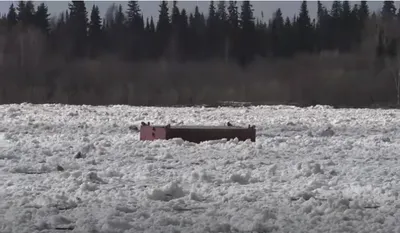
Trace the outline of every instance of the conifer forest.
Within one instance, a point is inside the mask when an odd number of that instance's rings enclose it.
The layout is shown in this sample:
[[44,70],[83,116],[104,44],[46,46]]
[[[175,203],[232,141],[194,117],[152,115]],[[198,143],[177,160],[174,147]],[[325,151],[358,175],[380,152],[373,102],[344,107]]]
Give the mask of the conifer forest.
[[[11,4],[7,13],[0,18],[0,104],[23,102],[104,105],[115,104],[171,106],[176,105],[214,104],[220,101],[233,101],[275,104],[294,104],[304,106],[320,104],[338,107],[348,107],[399,106],[400,99],[400,9],[396,9],[395,1],[383,1],[380,10],[370,11],[367,1],[352,3],[348,1],[334,1],[328,5],[322,1],[302,2],[297,14],[289,17],[284,17],[283,9],[277,9],[271,18],[255,17],[251,1],[211,1],[207,12],[200,12],[198,8],[182,9],[178,2],[159,1],[158,18],[144,17],[138,1],[129,1],[125,6],[112,2],[106,12],[101,12],[96,4],[88,10],[84,1],[70,1],[63,14],[51,15],[45,2],[20,1]],[[317,15],[311,18],[308,10],[309,4],[317,4]]]

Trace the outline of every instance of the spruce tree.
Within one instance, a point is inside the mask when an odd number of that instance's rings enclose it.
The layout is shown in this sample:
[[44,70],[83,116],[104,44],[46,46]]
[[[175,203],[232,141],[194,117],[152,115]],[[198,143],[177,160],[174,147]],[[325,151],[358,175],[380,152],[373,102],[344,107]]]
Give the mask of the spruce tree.
[[228,18],[227,12],[226,9],[226,2],[223,0],[222,0],[218,2],[216,14],[217,19],[221,22],[227,22]]
[[164,0],[160,3],[159,8],[160,6],[159,13],[159,17],[156,28],[156,31],[161,34],[168,36],[170,28],[170,25],[169,10],[167,1]]
[[129,31],[127,28],[126,21],[126,17],[124,11],[124,10],[121,4],[120,3],[112,13],[112,23],[108,28],[106,33],[105,33],[107,36],[107,40],[109,44],[107,47],[112,51],[118,54],[123,56],[126,52],[125,46],[126,46],[127,35],[127,31]]
[[180,11],[177,5],[177,1],[175,1],[177,0],[173,1],[173,5],[171,18],[171,22],[173,26],[173,27],[177,27],[179,25],[180,15]]
[[351,16],[352,28],[353,28],[352,32],[352,36],[355,43],[359,44],[361,41],[361,35],[363,28],[363,24],[360,18],[359,17],[360,12],[359,14],[360,9],[358,4],[355,4],[352,9],[350,14]]
[[343,9],[341,1],[336,0],[334,1],[333,1],[331,9],[331,14],[332,18],[339,21],[340,17],[342,14]]
[[159,8],[160,6],[159,13],[159,19],[156,26],[157,45],[156,45],[158,53],[159,53],[158,56],[162,56],[165,52],[167,47],[169,46],[170,40],[171,25],[170,23],[169,10],[167,1],[164,0],[160,3]]
[[220,58],[224,58],[226,60],[228,59],[229,53],[229,27],[227,11],[225,2],[226,1],[222,0],[218,2],[216,14],[217,26],[217,39],[218,49],[217,54]]
[[364,23],[364,21],[368,18],[370,14],[369,9],[367,2],[368,1],[361,1],[360,7],[358,12],[359,12],[358,16],[360,20]]
[[290,57],[294,55],[296,49],[295,44],[294,42],[293,44],[293,38],[297,37],[296,36],[294,28],[291,21],[290,21],[289,17],[287,17],[283,26],[282,36],[283,38],[281,44],[281,55],[285,57]]
[[189,31],[188,18],[187,13],[185,9],[182,9],[180,13],[179,33],[180,49],[181,57],[182,60],[186,60],[189,55],[189,47],[190,45],[188,39],[189,41]]
[[369,8],[367,2],[368,1],[361,1],[360,6],[359,6],[357,11],[354,11],[356,14],[355,18],[356,17],[358,22],[358,26],[356,38],[358,43],[361,43],[364,32],[366,22],[369,18],[370,14]]
[[188,31],[189,35],[189,47],[190,51],[189,53],[193,60],[202,60],[206,58],[207,54],[207,46],[206,48],[207,41],[206,22],[204,17],[200,12],[198,6],[196,6],[194,12],[194,14],[190,14],[189,19],[189,27]]
[[139,6],[138,1],[134,1],[130,0],[132,1],[128,1],[128,7],[126,15],[127,15],[127,24],[131,31],[132,29],[133,33],[139,33],[142,31],[143,31],[144,26],[143,25],[144,23],[142,17],[141,10]]
[[34,21],[34,16],[35,12],[34,5],[32,1],[19,1],[17,6],[18,14],[17,13],[18,22],[20,22],[23,26],[27,26],[33,23]]
[[46,4],[45,3],[41,3],[37,8],[35,15],[35,25],[43,32],[47,35],[49,34],[50,28],[50,22],[49,18],[50,14],[48,12],[48,8]]
[[383,20],[390,20],[394,18],[395,18],[396,14],[396,8],[394,2],[395,1],[384,1],[381,13],[382,13]]
[[298,37],[297,35],[298,50],[302,51],[303,52],[312,52],[313,48],[314,39],[313,34],[313,29],[310,18],[307,6],[307,2],[304,0],[301,5],[300,13],[297,21]]
[[211,0],[210,3],[208,10],[208,14],[207,25],[209,27],[216,22],[216,10],[215,5],[213,0]]
[[340,26],[341,30],[340,41],[340,50],[343,51],[348,51],[351,49],[352,43],[355,39],[354,33],[357,29],[357,25],[355,19],[352,18],[352,14],[350,5],[349,1],[345,0],[342,5],[341,18],[341,22]]
[[216,13],[216,9],[215,6],[214,1],[210,1],[209,10],[208,8],[207,28],[207,40],[208,56],[210,57],[214,57],[217,52],[219,46],[218,43],[218,21]]
[[119,28],[123,28],[123,25],[125,21],[126,20],[125,15],[123,12],[123,9],[121,4],[119,4],[118,9],[115,15],[115,25]]
[[238,12],[237,1],[230,0],[228,6],[228,28],[229,26],[228,32],[229,41],[228,39],[229,46],[228,44],[229,53],[230,57],[237,57],[239,52],[239,23],[239,16]]
[[284,29],[284,20],[282,15],[282,11],[279,7],[276,12],[274,14],[272,19],[271,28],[271,43],[272,55],[275,57],[279,57],[283,55],[282,53],[284,48],[283,49]]
[[343,9],[342,7],[342,3],[339,1],[335,0],[332,4],[331,10],[330,31],[330,35],[332,39],[332,44],[334,49],[339,49],[341,42],[342,35],[342,31],[341,26],[342,26],[342,22],[341,18]]
[[150,22],[148,16],[146,19],[145,31],[148,32],[151,30],[149,29],[150,27]]
[[16,10],[13,4],[11,4],[9,8],[9,10],[7,14],[7,25],[9,30],[10,30],[16,25],[18,21],[17,20],[17,15]]
[[317,51],[319,51],[327,49],[332,49],[332,45],[331,41],[332,41],[330,32],[331,30],[330,24],[331,22],[331,18],[327,10],[320,1],[317,1],[317,14],[316,35],[316,41]]
[[155,26],[154,22],[153,17],[150,18],[150,22],[149,29],[151,33],[154,33],[155,31]]
[[397,20],[396,13],[396,8],[394,4],[394,1],[384,1],[384,3],[382,9],[383,28],[384,38],[384,54],[387,56],[392,57],[392,58],[397,56],[397,42],[398,40],[397,35],[393,35],[393,29],[389,27],[386,26],[388,25],[392,25],[390,21],[395,20]]
[[84,1],[72,1],[69,5],[69,10],[70,10],[68,23],[70,31],[70,35],[69,35],[72,40],[73,47],[72,52],[72,56],[81,57],[86,56],[87,42],[87,32],[88,20],[86,6]]
[[88,32],[88,37],[90,45],[90,57],[94,58],[97,57],[102,46],[102,23],[101,25],[102,20],[100,16],[100,14],[98,6],[94,5],[93,5],[90,17],[90,20]]
[[127,20],[126,24],[128,30],[125,36],[126,38],[125,47],[125,51],[124,58],[131,60],[140,60],[145,54],[146,46],[144,45],[146,41],[144,37],[144,21],[138,1],[132,1],[132,0],[128,2],[128,6],[126,14],[127,16]]
[[261,10],[261,15],[262,19],[261,20],[257,20],[256,25],[256,40],[257,38],[256,47],[256,54],[264,58],[266,57],[268,53],[268,49],[270,44],[269,32],[267,26],[267,25],[264,21],[264,15],[262,11]]
[[239,63],[243,66],[245,66],[254,59],[255,52],[255,48],[254,46],[256,41],[255,34],[255,25],[253,13],[253,9],[250,1],[243,1],[241,6],[240,21],[241,30],[240,37],[240,48]]
[[238,12],[237,1],[229,1],[228,10],[228,20],[231,31],[237,31],[239,27],[239,16]]

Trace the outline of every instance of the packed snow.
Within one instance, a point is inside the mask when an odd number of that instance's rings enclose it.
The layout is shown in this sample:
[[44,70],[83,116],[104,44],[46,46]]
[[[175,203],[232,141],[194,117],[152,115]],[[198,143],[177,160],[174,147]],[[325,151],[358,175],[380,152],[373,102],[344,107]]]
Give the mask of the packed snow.
[[[400,161],[400,110],[334,109],[324,106],[301,108],[286,106],[265,106],[229,108],[173,108],[110,106],[105,107],[21,104],[0,106],[0,233],[67,232],[91,233],[168,232],[305,232],[343,232],[400,233]],[[220,140],[194,144],[178,139],[154,141],[140,141],[138,129],[141,121],[157,124],[205,125],[224,125],[227,121],[239,126],[256,125],[257,141]]]

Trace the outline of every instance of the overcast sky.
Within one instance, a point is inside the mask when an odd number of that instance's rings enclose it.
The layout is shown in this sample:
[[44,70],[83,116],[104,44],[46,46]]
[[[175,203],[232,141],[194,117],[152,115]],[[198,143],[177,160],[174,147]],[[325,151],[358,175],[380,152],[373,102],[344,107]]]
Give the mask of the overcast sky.
[[[285,17],[286,16],[291,17],[299,12],[301,1],[251,1],[254,9],[255,16],[259,18],[261,17],[261,12],[263,12],[266,19],[271,18],[276,9],[281,8]],[[144,17],[153,16],[155,19],[158,18],[159,1],[139,1]],[[178,6],[181,8],[185,8],[188,12],[192,12],[197,3],[201,12],[207,12],[209,1],[178,1]],[[85,1],[89,14],[93,4],[97,4],[103,17],[108,7],[113,3],[122,4],[125,9],[127,4],[126,1]],[[61,12],[66,10],[68,6],[68,1],[46,1],[46,3],[52,16],[58,15]],[[317,1],[309,1],[308,6],[311,17],[315,17],[317,9]],[[18,1],[0,1],[0,10],[2,13],[6,13],[9,7],[12,2],[16,3]],[[368,3],[370,9],[374,11],[382,7],[382,1],[372,1]],[[323,1],[324,5],[330,7],[333,1]],[[353,4],[359,3],[359,1],[352,1]],[[36,5],[41,1],[34,1]],[[400,2],[396,2],[397,6]],[[237,5],[240,5],[239,0]]]

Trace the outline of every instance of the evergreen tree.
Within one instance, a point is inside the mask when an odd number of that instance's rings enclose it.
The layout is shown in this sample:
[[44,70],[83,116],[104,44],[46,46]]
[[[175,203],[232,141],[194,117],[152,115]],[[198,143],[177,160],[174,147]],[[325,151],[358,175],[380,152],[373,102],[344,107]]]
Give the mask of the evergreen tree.
[[218,46],[217,55],[221,58],[225,58],[227,61],[229,54],[229,28],[228,15],[226,9],[226,5],[224,0],[222,0],[218,2],[216,14],[217,28],[217,42]]
[[18,2],[17,6],[18,16],[17,14],[18,21],[23,22],[21,21],[26,21],[25,15],[24,14],[26,13],[25,6],[26,5],[25,1],[21,0],[19,1]]
[[186,35],[187,37],[187,22],[187,18],[186,11],[184,10],[182,11],[182,15],[177,5],[177,1],[173,1],[172,13],[171,17],[172,33],[170,44],[170,50],[175,59],[184,60],[184,58],[186,54],[187,40]]
[[156,30],[159,33],[166,35],[168,35],[170,28],[169,10],[167,1],[162,1],[160,5],[158,6],[160,7],[159,14],[159,19],[157,23]]
[[228,12],[228,20],[231,31],[237,31],[239,27],[239,16],[237,8],[237,1],[229,1]]
[[272,54],[274,57],[278,57],[283,56],[283,49],[284,43],[283,45],[284,33],[284,21],[281,10],[279,7],[278,10],[274,13],[271,26],[271,43]]
[[181,32],[187,32],[189,26],[188,23],[188,18],[187,13],[185,9],[182,9],[180,15],[180,26]]
[[228,33],[229,38],[228,42],[229,44],[228,46],[230,57],[237,57],[239,52],[239,23],[239,16],[238,12],[237,1],[236,0],[234,1],[230,0],[228,6],[228,24],[229,28]]
[[102,46],[102,23],[101,25],[102,20],[100,16],[100,12],[98,6],[94,5],[93,5],[91,13],[89,26],[88,33],[88,37],[90,45],[90,49],[89,53],[91,58],[97,57]]
[[158,56],[162,56],[165,52],[167,47],[169,46],[170,40],[170,33],[171,29],[169,14],[169,10],[167,1],[164,0],[160,3],[159,8],[160,6],[159,15],[159,19],[156,26],[157,40],[157,46]]
[[318,24],[321,24],[323,22],[326,15],[326,9],[323,5],[320,0],[318,0],[317,3],[317,16]]
[[309,15],[308,9],[307,6],[307,2],[304,0],[301,5],[300,13],[297,21],[298,37],[297,35],[298,45],[298,50],[304,52],[312,52],[313,48],[313,41],[314,43],[313,36],[313,29]]
[[215,6],[214,1],[211,0],[210,3],[208,11],[207,26],[207,40],[208,56],[213,57],[217,51],[219,47],[218,40],[218,21],[216,13],[216,9]]
[[12,27],[16,25],[18,21],[17,20],[17,15],[16,10],[13,4],[11,4],[9,8],[9,10],[7,14],[7,22],[8,28],[10,31]]
[[219,21],[224,23],[227,22],[228,18],[228,17],[226,9],[226,2],[224,0],[220,0],[218,3],[217,8],[216,17]]
[[262,11],[261,13],[262,18],[261,20],[257,20],[256,25],[256,37],[257,41],[256,46],[256,54],[260,56],[265,58],[268,54],[268,50],[271,43],[271,41],[270,43],[271,38],[269,38],[269,32],[267,26],[268,25],[264,22],[263,13]]
[[78,30],[80,34],[86,36],[86,32],[88,24],[88,15],[84,1],[72,1],[69,5],[70,14],[69,15],[69,20],[71,20],[71,25]]
[[70,19],[70,14],[69,10],[66,10],[65,13],[65,23],[68,23]]
[[241,65],[245,66],[254,59],[255,51],[254,52],[255,47],[254,46],[256,41],[255,34],[255,25],[252,6],[249,1],[243,1],[241,6],[240,21],[241,30],[240,39],[240,50],[239,61]]
[[339,49],[342,51],[349,51],[351,47],[352,43],[355,39],[355,37],[354,33],[357,29],[356,21],[352,18],[352,14],[350,5],[349,1],[345,0],[342,5],[341,18],[341,24],[340,28],[341,28],[340,42]]
[[352,9],[351,14],[351,21],[353,30],[352,32],[352,36],[355,43],[359,44],[361,41],[361,34],[363,30],[363,22],[359,17],[360,13],[360,9],[358,4],[355,4]]
[[37,8],[35,15],[35,23],[38,28],[39,28],[47,35],[49,34],[50,28],[49,18],[50,14],[48,12],[48,8],[46,4],[45,3],[41,3]]
[[34,20],[35,10],[35,6],[33,2],[29,0],[27,1],[26,1],[25,5],[25,9],[28,22],[33,22]]
[[131,60],[139,60],[145,56],[145,51],[147,46],[144,45],[146,41],[144,38],[144,22],[140,7],[139,6],[138,1],[128,1],[128,7],[126,15],[127,15],[127,26],[128,30],[126,36],[125,51],[124,58]]
[[123,9],[121,4],[119,4],[118,11],[116,12],[115,19],[115,25],[119,28],[123,29],[123,25],[126,19],[125,18],[125,14],[123,13]]
[[139,6],[138,1],[134,1],[130,0],[132,1],[128,1],[127,18],[127,24],[130,29],[137,33],[139,33],[143,31],[144,27],[144,23],[142,17],[141,10]]
[[170,44],[170,48],[169,48],[172,53],[174,57],[179,59],[183,53],[181,48],[183,47],[181,39],[181,24],[180,11],[177,5],[177,1],[175,0],[173,2],[173,4],[171,18],[171,23],[172,29],[171,34],[172,32]]
[[145,43],[146,49],[147,50],[143,51],[143,58],[148,59],[152,59],[156,58],[157,54],[156,48],[153,45],[156,43],[155,38],[155,27],[153,17],[151,17],[146,19],[145,34],[143,35],[145,39],[144,41]]
[[126,36],[127,32],[126,19],[123,8],[121,4],[110,7],[107,11],[107,22],[106,29],[104,32],[106,48],[111,52],[115,53],[119,55],[125,55],[126,51],[125,47],[126,45]]
[[341,18],[343,9],[342,7],[342,3],[340,1],[334,0],[331,8],[331,12],[330,29],[330,35],[332,39],[332,46],[334,49],[338,49],[340,47],[342,35],[342,31],[341,26],[342,26],[342,22]]
[[296,31],[295,31],[293,26],[292,23],[288,17],[287,17],[283,26],[283,32],[282,34],[283,40],[281,44],[281,50],[282,50],[281,54],[285,57],[292,57],[295,52],[296,48],[294,43],[293,42],[293,38],[297,37],[296,36]]
[[210,3],[208,10],[208,14],[207,25],[208,27],[213,26],[215,25],[212,25],[216,23],[217,16],[216,15],[216,10],[215,5],[213,0],[211,0]]
[[146,19],[145,31],[148,32],[150,31],[150,22],[148,16]]
[[139,6],[138,1],[137,1],[132,0],[128,1],[127,18],[127,21],[130,22],[134,22],[137,18],[140,14],[141,16],[141,11]]
[[383,20],[389,20],[395,18],[396,14],[396,8],[394,4],[394,1],[384,1],[384,2],[381,13],[382,13]]
[[34,22],[34,16],[35,12],[34,5],[32,1],[28,1],[24,2],[25,1],[19,1],[17,7],[18,12],[17,16],[18,20],[22,25],[27,26]]
[[173,1],[173,5],[171,18],[171,22],[174,27],[179,25],[180,15],[180,11],[177,5],[177,1],[175,1],[177,0]]
[[316,46],[317,51],[325,50],[333,48],[332,44],[332,40],[330,30],[331,22],[331,18],[327,10],[322,4],[320,1],[317,1],[317,14],[316,35]]
[[359,19],[362,23],[363,26],[365,21],[369,16],[370,15],[369,8],[367,2],[368,1],[361,1],[360,7],[358,13],[358,17]]
[[207,45],[206,38],[206,22],[204,16],[199,11],[198,5],[197,7],[196,5],[194,12],[194,14],[190,14],[189,19],[189,31],[188,29],[189,37],[189,46],[190,50],[189,53],[193,60],[202,60],[206,58]]
[[61,12],[57,20],[57,25],[56,29],[58,29],[62,26],[66,24],[66,20],[65,13],[63,12]]
[[154,22],[153,17],[151,17],[150,22],[149,29],[151,33],[155,33],[155,26]]
[[252,6],[250,2],[251,1],[243,1],[242,5],[241,6],[240,21],[240,25],[242,29],[242,30],[252,32],[250,31],[254,29],[254,19]]
[[[32,1],[19,1],[17,9],[11,4],[6,20],[9,28],[20,22],[24,25],[34,25],[53,38],[60,38],[59,29],[63,27],[65,40],[74,45],[68,44],[65,49],[72,48],[71,55],[76,56],[99,54],[101,48],[106,47],[109,51],[123,54],[130,59],[156,58],[168,52],[173,51],[182,59],[202,59],[216,57],[220,59],[233,57],[239,59],[242,64],[246,64],[251,61],[256,53],[265,57],[269,54],[280,57],[290,57],[296,52],[308,52],[335,49],[342,51],[349,51],[355,44],[361,42],[364,23],[368,18],[370,13],[366,0],[351,7],[350,1],[334,1],[330,12],[324,7],[321,1],[317,1],[317,20],[311,21],[308,10],[307,2],[303,0],[298,17],[284,19],[280,8],[276,11],[269,24],[265,23],[262,12],[261,20],[254,17],[252,7],[249,1],[243,1],[239,14],[237,2],[232,0],[228,2],[222,1],[210,1],[207,20],[196,6],[194,13],[189,15],[185,9],[179,9],[177,1],[173,1],[170,15],[167,1],[161,1],[159,14],[159,21],[155,22],[151,17],[144,20],[138,1],[129,1],[125,16],[121,5],[115,5],[111,13],[107,13],[103,24],[96,5],[92,8],[89,24],[84,1],[72,1],[69,5],[70,11],[63,12],[62,17],[54,25],[54,32],[49,34],[50,27],[48,10],[46,4],[41,4],[35,9]],[[382,8],[382,14],[384,18],[393,18],[395,10],[394,1],[385,1]],[[385,36],[387,33],[383,27],[382,42],[386,46],[383,51],[387,52],[393,47]],[[396,15],[400,21],[400,14]]]
[[331,15],[333,19],[339,21],[340,18],[342,14],[343,9],[341,1],[334,0],[336,1],[333,1],[331,9]]
[[189,52],[188,52],[190,44],[189,43],[189,31],[188,18],[187,13],[185,9],[182,9],[180,15],[179,34],[179,38],[180,52],[181,60],[186,60],[189,55]]
[[69,5],[69,9],[70,11],[68,23],[70,31],[70,37],[72,40],[72,56],[81,57],[86,56],[87,40],[87,32],[88,20],[86,6],[84,1],[72,1]]
[[342,4],[342,17],[347,17],[349,16],[351,12],[351,8],[350,4],[348,0],[344,0]]
[[195,23],[195,19],[193,13],[190,13],[188,19],[188,43],[189,47],[187,52],[189,55],[190,59],[194,59],[194,61],[197,57],[197,48],[199,47],[195,47],[195,44],[197,31],[195,27],[196,21]]
[[391,21],[393,20],[397,20],[396,13],[396,8],[394,4],[394,1],[384,1],[381,13],[383,22],[381,30],[382,35],[378,35],[383,38],[379,38],[378,50],[383,48],[383,53],[380,54],[382,55],[392,57],[396,57],[397,55],[397,41],[398,39],[396,34],[396,36],[392,35],[393,29],[389,27],[387,27],[391,25]]

